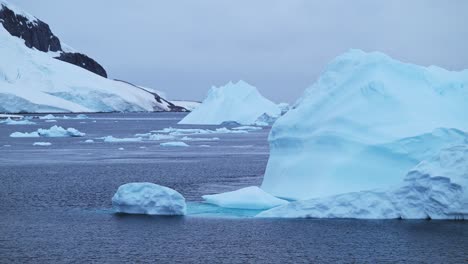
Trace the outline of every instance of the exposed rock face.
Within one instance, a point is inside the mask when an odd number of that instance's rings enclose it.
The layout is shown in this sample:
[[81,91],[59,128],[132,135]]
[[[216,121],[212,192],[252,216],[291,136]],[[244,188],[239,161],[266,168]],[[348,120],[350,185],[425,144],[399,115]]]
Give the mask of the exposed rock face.
[[89,57],[84,54],[78,53],[62,52],[59,57],[54,57],[57,59],[73,64],[104,77],[107,78],[107,74],[104,68],[98,63],[93,59]]
[[39,20],[31,21],[27,18],[21,15],[17,15],[10,9],[6,6],[2,4],[0,12],[0,19],[5,29],[12,35],[21,38],[25,40],[25,45],[30,48],[35,48],[39,50],[44,52],[53,51],[61,51],[61,45],[59,40],[51,31],[47,24]]
[[45,52],[61,52],[60,56],[55,58],[70,63],[107,78],[107,74],[105,70],[101,65],[91,58],[81,53],[77,53],[63,52],[60,40],[51,32],[49,25],[36,18],[28,17],[23,14],[18,14],[4,3],[0,3],[0,22],[9,33],[13,36],[23,39],[27,47],[36,49]]

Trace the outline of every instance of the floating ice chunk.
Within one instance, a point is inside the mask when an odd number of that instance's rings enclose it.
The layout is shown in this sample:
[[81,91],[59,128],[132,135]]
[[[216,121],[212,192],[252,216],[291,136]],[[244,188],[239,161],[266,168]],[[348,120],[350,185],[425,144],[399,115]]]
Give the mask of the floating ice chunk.
[[76,115],[75,119],[88,119],[89,117],[87,115],[83,114],[79,114],[77,115]]
[[229,83],[221,87],[212,87],[207,96],[200,106],[190,113],[179,122],[179,124],[192,124],[219,125],[226,121],[233,121],[239,124],[248,125],[253,124],[258,117],[264,113],[266,113],[271,116],[279,116],[281,112],[280,108],[275,104],[262,96],[256,88],[243,81],[236,83]]
[[298,201],[260,213],[258,217],[311,218],[349,218],[372,219],[393,219],[397,218],[408,219],[468,219],[468,146],[464,145],[444,149],[437,155],[420,163],[408,172],[404,180],[400,186],[379,191],[365,191],[348,193],[322,198]]
[[65,129],[62,127],[55,125],[48,129],[38,129],[37,132],[41,137],[82,137],[86,134],[81,132],[74,128],[69,128]]
[[289,202],[275,197],[267,193],[258,187],[256,186],[251,186],[234,191],[211,195],[205,195],[201,197],[208,203],[214,204],[223,207],[227,208],[248,209],[269,209],[278,206],[287,204]]
[[50,146],[53,144],[49,142],[35,142],[34,141],[33,146]]
[[52,120],[46,120],[44,121],[50,123],[53,122],[57,122],[57,120],[56,120],[50,119]]
[[34,125],[37,124],[33,122],[25,119],[23,120],[14,120],[8,117],[6,120],[0,122],[1,123],[8,125]]
[[175,137],[171,135],[157,134],[152,134],[147,138],[150,140],[158,141],[161,140],[167,140],[174,139]]
[[208,147],[212,147],[209,145],[199,145],[199,147],[204,147],[204,148]]
[[186,215],[186,205],[185,198],[179,193],[173,189],[155,184],[142,182],[143,183],[128,183],[119,187],[112,199],[113,206],[116,212],[132,214],[164,215]]
[[51,128],[47,129],[43,129],[41,128],[34,132],[27,133],[17,132],[10,134],[10,137],[81,137],[85,135],[85,133],[83,133],[73,128],[69,128],[65,129],[59,126],[52,126]]
[[116,143],[133,142],[138,142],[142,141],[142,139],[141,137],[135,138],[118,138],[111,136],[105,136],[107,137],[103,137],[104,142],[112,143]]
[[50,114],[48,114],[44,116],[40,116],[39,119],[47,120],[50,119],[57,119],[54,115]]
[[121,147],[119,148],[117,149],[119,150],[126,150],[122,147]]
[[39,133],[37,132],[29,132],[31,133],[25,132],[14,132],[10,134],[10,137],[19,138],[33,138],[40,137]]
[[220,134],[224,133],[228,134],[229,133],[240,134],[244,134],[248,133],[248,131],[242,130],[229,130],[228,128],[222,127],[224,128],[217,128],[214,133],[220,133]]
[[189,145],[183,142],[179,141],[171,141],[173,142],[168,142],[160,143],[160,146],[167,147],[189,147]]
[[94,143],[94,140],[90,139],[88,139],[83,142],[85,143]]

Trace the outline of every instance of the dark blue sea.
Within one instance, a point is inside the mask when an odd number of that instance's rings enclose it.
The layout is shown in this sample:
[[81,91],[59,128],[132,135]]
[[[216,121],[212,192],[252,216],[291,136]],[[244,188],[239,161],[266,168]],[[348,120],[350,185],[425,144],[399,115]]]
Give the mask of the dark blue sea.
[[[0,125],[0,263],[398,263],[468,263],[468,222],[442,221],[365,220],[269,219],[253,219],[251,214],[220,214],[214,207],[200,205],[202,195],[223,192],[253,185],[260,185],[268,158],[268,128],[246,134],[218,134],[219,141],[188,141],[188,148],[160,147],[161,140],[126,143],[104,143],[100,136],[132,137],[136,134],[169,127],[202,128],[201,126],[178,126],[177,122],[185,115],[180,113],[147,113],[117,114],[90,114],[88,119],[58,119],[56,123],[47,123],[43,120],[33,120],[37,125]],[[118,187],[125,183],[143,181],[152,182],[172,188],[184,195],[190,204],[189,215],[184,217],[170,217],[118,215],[112,212],[111,198]],[[87,135],[81,138],[13,138],[8,136],[13,132],[30,132],[53,125],[76,128]],[[51,142],[51,146],[32,146],[37,141]],[[94,139],[95,143],[83,143],[87,139]]]

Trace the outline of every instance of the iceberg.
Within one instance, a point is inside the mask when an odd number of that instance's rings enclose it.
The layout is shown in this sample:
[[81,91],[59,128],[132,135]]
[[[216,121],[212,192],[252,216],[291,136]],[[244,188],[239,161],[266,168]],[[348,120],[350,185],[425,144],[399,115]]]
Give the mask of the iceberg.
[[287,201],[277,198],[267,193],[258,187],[256,186],[251,186],[234,191],[211,195],[205,195],[201,197],[205,200],[205,202],[226,208],[243,209],[261,210],[268,209],[278,206],[284,205],[288,203]]
[[165,147],[189,147],[189,145],[183,142],[179,141],[171,141],[173,142],[168,142],[160,143],[160,146]]
[[302,200],[382,188],[400,184],[404,180],[406,172],[428,157],[437,153],[442,149],[466,142],[468,127],[468,70],[460,71],[449,71],[434,66],[424,67],[400,62],[378,52],[365,53],[359,50],[351,50],[332,61],[321,76],[304,94],[289,111],[274,123],[269,136],[270,156],[261,188],[274,196],[296,200]]
[[34,125],[37,124],[33,122],[25,119],[26,120],[14,120],[10,118],[5,119],[7,120],[1,121],[0,122],[0,123],[8,125]]
[[23,133],[21,132],[15,132],[11,134],[10,133],[10,137],[81,137],[85,136],[85,133],[83,133],[74,128],[69,128],[65,129],[62,127],[55,125],[48,129],[43,129],[41,128],[36,131],[28,133],[28,132]]
[[306,218],[347,218],[370,219],[451,219],[455,220],[468,219],[468,145],[461,145],[442,150],[440,153],[427,160],[423,161],[409,171],[401,185],[387,190],[372,190],[348,193],[322,198],[298,201],[260,213],[256,217]]
[[120,186],[112,199],[112,204],[115,211],[120,213],[135,214],[162,215],[186,215],[186,204],[185,199],[181,194],[174,190],[166,187],[151,183],[144,182],[138,183],[128,183]]
[[261,115],[266,114],[273,117],[277,117],[281,114],[281,110],[277,105],[265,98],[258,92],[256,88],[243,81],[235,83],[231,82],[221,87],[211,87],[206,98],[201,105],[196,108],[183,119],[178,124],[220,125],[224,122],[235,122],[244,125],[252,125]]

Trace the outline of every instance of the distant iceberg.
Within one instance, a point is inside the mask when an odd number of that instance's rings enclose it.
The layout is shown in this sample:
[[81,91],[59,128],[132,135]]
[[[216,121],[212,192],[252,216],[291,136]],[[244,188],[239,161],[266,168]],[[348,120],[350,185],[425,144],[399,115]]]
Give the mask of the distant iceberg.
[[196,108],[178,123],[182,124],[219,125],[223,123],[230,122],[246,125],[253,125],[257,119],[264,114],[273,117],[279,117],[281,113],[280,107],[262,96],[255,87],[243,81],[235,83],[230,82],[224,86],[211,88],[206,98],[201,105]]
[[28,133],[29,132],[15,132],[11,134],[10,133],[10,137],[64,137],[81,137],[85,136],[85,133],[83,133],[74,128],[70,128],[64,129],[63,127],[57,126],[55,125],[48,129],[43,129],[41,128],[36,131]]

